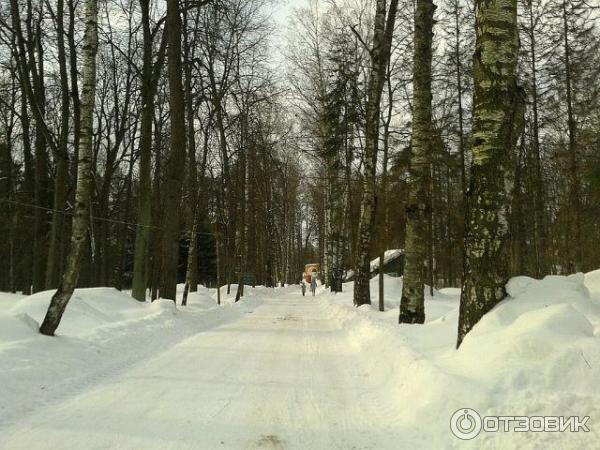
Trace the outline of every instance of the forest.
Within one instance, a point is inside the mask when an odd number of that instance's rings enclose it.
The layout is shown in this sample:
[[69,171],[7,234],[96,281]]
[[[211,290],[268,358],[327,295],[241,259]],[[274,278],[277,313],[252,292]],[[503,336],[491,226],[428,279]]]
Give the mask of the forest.
[[0,450],[171,449],[217,450],[486,449],[593,449],[600,437],[600,0],[0,0]]
[[[290,18],[282,28],[275,0],[0,0],[0,291],[30,293],[57,290],[40,331],[52,336],[75,288],[108,286],[127,291],[138,301],[161,298],[175,300],[177,284],[186,283],[182,303],[200,286],[234,288],[237,301],[244,295],[244,286],[283,286],[299,283],[306,263],[320,263],[322,282],[333,292],[341,291],[346,272],[354,271],[353,299],[356,306],[379,301],[369,290],[371,261],[391,249],[404,249],[405,261],[399,323],[424,323],[424,288],[462,287],[458,345],[479,319],[506,296],[505,284],[513,275],[537,277],[592,271],[600,266],[600,6],[593,0],[311,0],[291,8]],[[384,276],[380,277],[379,304],[383,311]]]

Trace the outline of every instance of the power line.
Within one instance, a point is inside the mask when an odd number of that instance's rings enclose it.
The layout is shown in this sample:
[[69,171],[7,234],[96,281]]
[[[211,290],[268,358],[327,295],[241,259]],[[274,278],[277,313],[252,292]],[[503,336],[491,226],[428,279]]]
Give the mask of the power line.
[[[70,216],[74,216],[74,213],[64,210],[59,210],[51,208],[44,207],[37,205],[10,200],[6,199],[0,199],[1,202],[45,211],[49,212],[53,212]],[[133,226],[145,228],[161,229],[161,227],[150,225],[145,225],[117,220],[94,216],[90,216],[91,220],[106,222],[116,224]]]
[[[37,205],[6,199],[0,199],[0,203],[7,203],[19,206],[42,210],[48,212],[53,212],[70,216],[74,216],[74,213],[64,210],[60,210],[44,207]],[[153,225],[144,225],[137,223],[123,221],[101,217],[93,216],[89,215],[91,220],[105,222],[114,224],[123,225],[134,227],[149,228],[158,230],[162,230],[164,228]],[[199,231],[195,233],[199,235],[218,236],[220,235],[218,233],[204,232]],[[223,241],[223,236],[219,238]],[[225,238],[229,240],[233,238]]]

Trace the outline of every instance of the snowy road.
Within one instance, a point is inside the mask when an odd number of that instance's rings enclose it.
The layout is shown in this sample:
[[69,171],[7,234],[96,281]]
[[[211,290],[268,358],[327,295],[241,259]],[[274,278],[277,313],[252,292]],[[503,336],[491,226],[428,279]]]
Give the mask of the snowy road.
[[284,290],[281,296],[269,299],[241,319],[193,336],[169,350],[52,407],[44,407],[4,432],[0,440],[0,449],[85,449],[90,448],[175,449],[368,449],[397,448],[399,442],[393,431],[399,407],[391,402],[377,385],[380,380],[374,379],[361,366],[360,357],[339,322],[329,316],[319,302],[291,290]]

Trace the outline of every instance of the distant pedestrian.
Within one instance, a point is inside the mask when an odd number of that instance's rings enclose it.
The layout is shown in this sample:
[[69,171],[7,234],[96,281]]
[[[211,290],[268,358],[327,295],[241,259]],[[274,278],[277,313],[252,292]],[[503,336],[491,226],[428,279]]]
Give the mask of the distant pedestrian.
[[302,280],[301,283],[302,296],[305,296],[306,290],[306,284],[304,280]]
[[313,273],[311,277],[311,291],[313,296],[315,296],[317,285],[317,277],[315,273]]

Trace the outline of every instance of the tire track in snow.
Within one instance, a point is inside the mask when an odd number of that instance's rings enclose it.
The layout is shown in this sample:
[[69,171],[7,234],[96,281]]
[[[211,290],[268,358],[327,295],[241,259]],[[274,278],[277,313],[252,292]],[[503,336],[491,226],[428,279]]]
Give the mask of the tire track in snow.
[[259,449],[269,448],[300,449],[366,449],[389,448],[389,428],[399,406],[383,396],[371,396],[381,382],[372,376],[362,350],[351,338],[343,321],[315,299],[302,298],[299,294],[279,291],[254,312],[192,336],[158,355],[98,379],[95,387],[85,387],[52,408],[48,407],[14,426],[7,448],[27,448],[32,442],[41,443],[40,448],[66,448],[76,448],[83,443],[87,446],[130,448]]
[[[163,354],[186,340],[244,316],[248,312],[244,304],[238,304],[202,311],[179,311],[177,316],[165,317],[164,311],[152,317],[138,320],[146,326],[131,328],[124,324],[112,325],[100,330],[97,334],[107,334],[102,340],[90,340],[79,338],[67,338],[69,343],[88,348],[99,355],[98,367],[81,367],[83,374],[78,376],[66,371],[62,380],[50,379],[42,386],[34,402],[24,402],[13,406],[12,410],[7,412],[0,417],[0,433],[19,423],[26,417],[44,410],[53,408],[57,405],[84,393],[103,382],[107,382],[139,364]],[[119,349],[123,346],[132,346],[138,348],[133,358],[131,352],[119,357]],[[66,339],[59,335],[56,339]],[[55,356],[60,359],[60,353]],[[26,397],[31,397],[30,392]],[[260,304],[255,301],[254,305]]]

